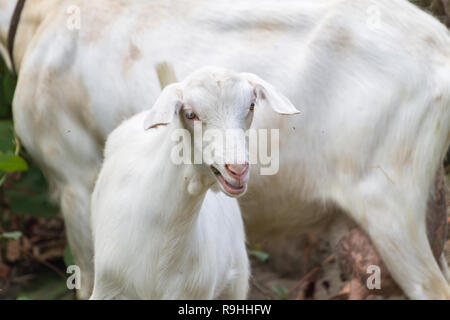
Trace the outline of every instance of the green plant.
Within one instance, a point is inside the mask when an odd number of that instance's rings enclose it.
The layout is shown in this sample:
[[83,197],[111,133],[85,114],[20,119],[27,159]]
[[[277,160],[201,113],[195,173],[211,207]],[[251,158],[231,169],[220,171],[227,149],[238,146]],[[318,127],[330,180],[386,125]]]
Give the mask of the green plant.
[[248,250],[248,253],[249,255],[254,257],[261,262],[266,262],[269,258],[269,254],[263,251],[259,250]]
[[282,300],[287,300],[287,294],[289,290],[284,286],[282,285],[273,285],[271,289],[272,289],[273,293],[276,295],[277,299]]
[[[38,299],[68,299],[73,298],[73,292],[66,288],[64,264],[74,264],[70,249],[65,243],[62,223],[58,217],[58,208],[49,201],[49,188],[41,171],[30,160],[14,132],[12,116],[12,104],[16,82],[15,77],[10,74],[2,60],[0,58],[0,290],[0,298],[17,299],[21,300]],[[11,282],[13,273],[20,277],[24,273],[28,276],[32,275],[31,279],[21,285],[18,296],[13,293],[8,294],[8,288],[4,285]],[[60,226],[55,229],[50,229],[49,224],[56,224]]]
[[0,90],[0,165],[0,186],[4,183],[8,174],[14,172],[22,172],[27,170],[28,166],[25,160],[20,156],[21,146],[19,141],[14,133],[11,112],[11,107],[15,89],[16,79],[7,71],[4,63],[0,61],[0,81],[1,85]]

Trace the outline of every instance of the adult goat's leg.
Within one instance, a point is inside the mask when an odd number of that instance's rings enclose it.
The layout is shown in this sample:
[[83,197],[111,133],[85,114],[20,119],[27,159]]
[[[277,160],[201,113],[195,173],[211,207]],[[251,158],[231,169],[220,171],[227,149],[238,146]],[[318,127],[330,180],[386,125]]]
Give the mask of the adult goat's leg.
[[425,219],[428,192],[414,188],[416,186],[408,180],[391,182],[373,177],[357,184],[355,189],[347,190],[337,197],[337,201],[361,227],[368,235],[393,277],[405,293],[412,299],[450,299],[450,286],[444,277],[432,252],[427,237]]
[[[402,294],[398,287],[390,276],[385,265],[381,260],[366,234],[358,228],[352,228],[339,241],[337,245],[337,250],[340,264],[343,272],[352,278],[350,289],[350,298],[357,298],[361,299],[370,294],[389,296]],[[435,258],[438,262],[444,275],[448,278],[448,268],[447,263],[443,254],[444,246],[447,240],[447,211],[445,195],[445,184],[443,170],[441,166],[436,174],[434,183],[430,192],[427,207],[426,221],[428,238]],[[370,275],[366,270],[372,265],[378,265],[381,269],[381,289],[377,290],[369,291],[366,285],[366,281]],[[356,282],[357,278],[361,284],[358,286]]]
[[90,193],[83,186],[69,185],[63,188],[61,199],[61,208],[64,218],[67,238],[73,254],[75,262],[81,271],[80,288],[78,292],[78,297],[82,299],[88,299],[92,291],[94,277],[93,270],[93,261],[92,238],[89,217],[90,207]]

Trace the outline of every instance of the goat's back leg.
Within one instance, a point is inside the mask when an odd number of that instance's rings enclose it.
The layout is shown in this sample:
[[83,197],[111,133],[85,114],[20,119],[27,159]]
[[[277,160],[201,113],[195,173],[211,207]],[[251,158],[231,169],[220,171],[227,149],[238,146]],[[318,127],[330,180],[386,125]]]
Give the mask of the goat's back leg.
[[[56,200],[60,207],[64,220],[66,235],[76,264],[80,269],[80,286],[77,292],[77,296],[82,299],[88,299],[92,291],[94,274],[93,257],[93,243],[90,222],[90,213],[91,193],[97,174],[97,169],[100,164],[94,163],[84,164],[80,154],[78,158],[72,158],[70,152],[64,151],[56,154],[56,156],[47,158],[43,165],[39,166],[44,169],[46,178],[50,181],[53,186]],[[35,144],[30,154],[36,159],[40,159],[40,144]],[[55,148],[67,148],[69,144],[60,143],[55,145]],[[98,156],[98,163],[100,163],[100,156]],[[94,158],[94,153],[90,156]],[[42,148],[43,152],[47,149]]]
[[[27,56],[27,64],[21,67],[13,104],[13,110],[15,130],[27,151],[44,172],[47,179],[54,188],[55,197],[63,213],[68,240],[74,255],[75,263],[81,268],[81,288],[77,294],[83,298],[88,298],[91,290],[93,269],[92,256],[92,237],[90,229],[90,197],[102,159],[102,151],[106,133],[94,119],[88,90],[82,80],[73,70],[67,59],[67,48],[72,48],[74,38],[62,37],[66,40],[59,46],[66,49],[52,53],[52,59],[42,59],[46,55],[40,50],[36,50]],[[66,84],[62,88],[60,84]]]
[[65,225],[67,239],[74,257],[75,263],[81,269],[80,282],[80,287],[77,293],[78,297],[82,299],[88,299],[91,293],[94,281],[92,236],[91,234],[89,209],[90,199],[90,195],[85,186],[67,185],[62,190],[60,203]]
[[425,221],[428,190],[420,190],[406,174],[403,179],[398,179],[394,182],[373,173],[365,177],[363,181],[336,194],[334,199],[358,224],[369,236],[382,259],[393,277],[405,293],[412,299],[450,299],[450,286],[444,277],[434,257],[428,241]]
[[[30,103],[22,102],[18,99],[20,103],[15,104],[15,125],[16,131],[28,152],[43,171],[53,190],[54,198],[59,205],[64,219],[67,238],[74,257],[75,263],[81,270],[81,287],[77,293],[79,297],[84,299],[89,297],[93,283],[93,248],[90,224],[90,205],[91,193],[94,185],[98,170],[101,164],[101,148],[95,145],[88,132],[70,117],[70,113],[58,113],[53,110],[60,110],[51,104],[44,110],[51,109],[45,118],[33,116],[33,111],[40,107]],[[30,106],[28,110],[24,110],[25,106]]]

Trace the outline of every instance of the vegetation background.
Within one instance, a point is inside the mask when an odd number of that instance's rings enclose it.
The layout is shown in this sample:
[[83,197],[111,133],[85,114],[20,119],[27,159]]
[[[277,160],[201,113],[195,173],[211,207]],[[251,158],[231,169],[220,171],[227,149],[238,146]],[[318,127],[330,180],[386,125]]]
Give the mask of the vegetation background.
[[[48,193],[48,186],[41,172],[22,149],[19,140],[14,136],[11,106],[16,82],[15,77],[9,73],[3,61],[0,60],[0,299],[71,299],[75,297],[74,292],[67,289],[66,282],[67,276],[65,267],[74,263],[69,247],[66,245],[63,222],[59,215],[58,208],[51,204]],[[431,12],[450,28],[450,0],[410,0],[418,5]],[[272,298],[282,298],[286,292],[286,288],[275,287],[273,291]],[[261,262],[267,260],[268,256],[264,252],[252,251],[251,254]]]

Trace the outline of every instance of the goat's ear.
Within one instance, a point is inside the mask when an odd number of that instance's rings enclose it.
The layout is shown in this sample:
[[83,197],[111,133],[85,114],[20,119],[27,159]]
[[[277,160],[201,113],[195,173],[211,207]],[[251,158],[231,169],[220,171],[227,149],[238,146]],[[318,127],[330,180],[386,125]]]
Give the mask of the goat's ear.
[[144,129],[147,130],[156,127],[160,125],[166,125],[172,122],[175,116],[179,112],[183,105],[182,98],[182,92],[178,83],[176,84],[172,84],[164,88],[162,92],[149,112],[148,116],[144,119]]
[[241,77],[242,76],[247,79],[249,83],[253,86],[257,102],[261,101],[266,103],[276,112],[283,115],[291,115],[300,113],[287,97],[286,97],[271,85],[256,75],[251,73],[241,73]]

